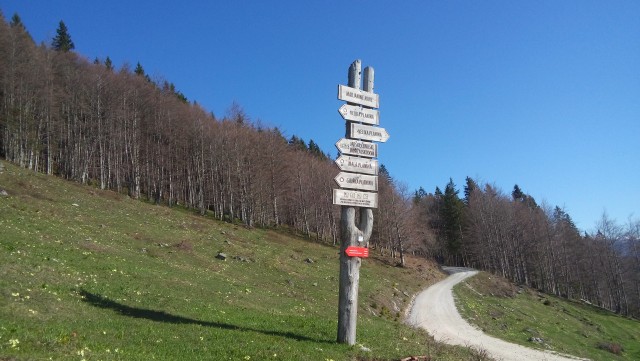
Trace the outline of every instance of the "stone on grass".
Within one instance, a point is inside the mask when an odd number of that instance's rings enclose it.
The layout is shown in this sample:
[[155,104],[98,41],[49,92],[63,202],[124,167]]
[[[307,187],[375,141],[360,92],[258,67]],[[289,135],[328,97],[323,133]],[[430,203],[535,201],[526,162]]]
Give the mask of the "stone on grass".
[[1,189],[0,190],[0,197],[7,197],[10,195],[5,191],[7,190]]
[[240,256],[234,256],[233,259],[241,262],[248,262],[251,261],[247,258]]
[[221,252],[217,254],[215,258],[219,259],[224,261],[225,259],[226,261],[227,255],[224,253]]
[[537,343],[544,343],[544,339],[537,337],[531,337],[527,340],[530,342]]

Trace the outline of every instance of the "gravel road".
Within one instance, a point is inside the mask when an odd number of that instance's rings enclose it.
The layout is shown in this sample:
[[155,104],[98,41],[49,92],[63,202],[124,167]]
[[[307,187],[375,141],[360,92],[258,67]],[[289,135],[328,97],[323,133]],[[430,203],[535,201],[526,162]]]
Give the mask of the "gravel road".
[[452,293],[452,286],[478,273],[473,269],[449,267],[444,270],[451,274],[448,278],[428,288],[417,295],[415,299],[407,319],[407,324],[425,329],[438,341],[454,345],[461,345],[478,349],[484,349],[494,360],[511,361],[566,361],[585,360],[565,355],[561,356],[550,352],[536,350],[504,341],[487,335],[478,329],[472,326],[462,318],[456,309]]

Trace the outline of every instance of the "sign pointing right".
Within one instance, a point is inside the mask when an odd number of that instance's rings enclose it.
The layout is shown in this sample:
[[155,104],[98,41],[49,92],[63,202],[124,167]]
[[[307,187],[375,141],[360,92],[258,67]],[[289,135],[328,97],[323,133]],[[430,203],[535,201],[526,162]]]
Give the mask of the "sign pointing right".
[[381,142],[386,142],[390,137],[388,133],[385,128],[363,125],[356,123],[351,123],[350,134],[351,138],[367,140]]

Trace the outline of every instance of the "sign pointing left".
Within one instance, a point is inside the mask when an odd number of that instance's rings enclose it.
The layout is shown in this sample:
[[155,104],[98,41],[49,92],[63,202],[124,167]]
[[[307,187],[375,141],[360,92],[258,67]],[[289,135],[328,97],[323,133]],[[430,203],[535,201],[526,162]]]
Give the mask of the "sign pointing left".
[[374,109],[370,109],[359,106],[344,104],[338,110],[341,115],[345,120],[349,121],[353,121],[365,123],[375,125],[379,125],[379,111]]
[[369,255],[369,249],[365,247],[348,246],[345,250],[346,255],[350,257],[356,257],[367,258]]
[[341,172],[333,179],[340,187],[345,188],[359,189],[363,190],[378,191],[378,177],[376,176],[345,172]]
[[354,157],[344,155],[340,155],[335,162],[341,170],[349,172],[364,173],[368,174],[377,175],[378,173],[378,161],[374,159]]

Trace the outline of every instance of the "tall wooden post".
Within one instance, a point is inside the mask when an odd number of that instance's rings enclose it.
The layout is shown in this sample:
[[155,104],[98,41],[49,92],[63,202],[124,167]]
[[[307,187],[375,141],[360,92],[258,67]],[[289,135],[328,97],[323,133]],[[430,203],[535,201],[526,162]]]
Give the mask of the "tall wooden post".
[[[338,329],[337,342],[352,345],[356,344],[356,331],[358,300],[359,272],[362,261],[360,257],[349,257],[346,253],[347,248],[351,246],[367,247],[373,228],[373,212],[371,208],[359,208],[360,224],[356,227],[356,208],[349,206],[341,206],[341,240],[340,265],[338,320]],[[361,70],[361,60],[356,60],[350,65],[348,76],[348,86],[360,90]],[[364,91],[373,92],[374,73],[372,67],[366,67],[364,78]],[[346,122],[346,137],[350,139],[350,132],[351,122]]]

